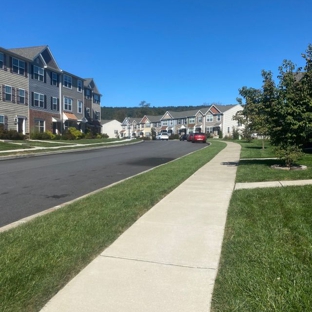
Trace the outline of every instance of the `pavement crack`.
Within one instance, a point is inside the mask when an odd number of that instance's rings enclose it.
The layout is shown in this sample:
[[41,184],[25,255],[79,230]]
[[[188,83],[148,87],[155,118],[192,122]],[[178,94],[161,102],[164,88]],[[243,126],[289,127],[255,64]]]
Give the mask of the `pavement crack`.
[[131,258],[121,257],[106,255],[100,255],[100,257],[107,258],[117,259],[131,261],[147,263],[154,264],[158,264],[168,266],[179,267],[192,269],[207,270],[216,270],[216,268],[203,267],[199,266],[193,266],[177,264],[169,263],[154,261],[146,260]]

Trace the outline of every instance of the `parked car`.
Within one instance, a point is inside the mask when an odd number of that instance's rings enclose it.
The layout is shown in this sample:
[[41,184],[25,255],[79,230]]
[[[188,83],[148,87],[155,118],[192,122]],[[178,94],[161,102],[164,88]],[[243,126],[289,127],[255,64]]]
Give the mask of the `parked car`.
[[192,139],[192,143],[199,142],[206,143],[207,137],[205,133],[194,133]]
[[160,139],[161,140],[167,140],[168,142],[169,138],[169,137],[168,133],[164,132],[162,134],[161,132]]
[[160,140],[161,136],[161,134],[157,134],[155,138],[156,140]]
[[185,134],[181,134],[180,137],[180,141],[184,141],[187,140],[187,135]]

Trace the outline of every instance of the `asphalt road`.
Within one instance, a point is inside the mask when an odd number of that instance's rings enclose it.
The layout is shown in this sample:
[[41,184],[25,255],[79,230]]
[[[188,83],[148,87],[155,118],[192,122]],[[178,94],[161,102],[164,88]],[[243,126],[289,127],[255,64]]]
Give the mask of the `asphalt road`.
[[206,146],[205,144],[174,141],[150,141],[139,144],[103,149],[84,151],[78,151],[74,153],[53,154],[46,156],[24,158],[0,161],[0,227],[66,202],[108,185],[172,160]]

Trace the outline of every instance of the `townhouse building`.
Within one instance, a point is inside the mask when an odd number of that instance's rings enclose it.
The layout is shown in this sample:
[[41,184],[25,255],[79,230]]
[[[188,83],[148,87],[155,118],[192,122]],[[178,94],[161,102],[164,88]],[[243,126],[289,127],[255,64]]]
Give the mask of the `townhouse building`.
[[87,120],[86,129],[90,131],[98,133],[101,132],[101,95],[95,83],[93,78],[86,78],[84,81],[84,97],[85,113],[85,117]]
[[[93,80],[89,78],[85,79],[76,75],[60,69],[49,47],[45,45],[41,46],[9,49],[0,48],[0,83],[1,87],[0,102],[0,122],[8,129],[16,130],[21,133],[26,134],[34,132],[39,132],[50,131],[55,134],[60,134],[69,127],[74,127],[85,133],[87,123],[92,124],[92,132],[101,133],[101,126],[99,121],[101,118],[100,102],[101,96]],[[90,109],[90,116],[88,120],[85,116],[85,98],[89,91],[91,91],[91,103],[86,102]]]
[[203,132],[211,135],[215,137],[219,137],[219,134],[222,132],[223,137],[233,135],[233,129],[240,130],[241,127],[236,120],[233,120],[233,116],[244,108],[238,104],[232,105],[213,105],[199,109],[179,112],[171,111],[167,111],[163,116],[149,116],[145,115],[142,119],[132,118],[126,117],[122,124],[121,137],[142,136],[151,137],[152,129],[158,134],[162,132],[166,132],[170,134],[187,134],[197,132]]
[[29,82],[28,73],[29,65],[27,59],[17,54],[4,49],[0,47],[0,124],[2,124],[5,129],[14,129],[21,133],[25,134],[30,131],[28,122],[29,116]]

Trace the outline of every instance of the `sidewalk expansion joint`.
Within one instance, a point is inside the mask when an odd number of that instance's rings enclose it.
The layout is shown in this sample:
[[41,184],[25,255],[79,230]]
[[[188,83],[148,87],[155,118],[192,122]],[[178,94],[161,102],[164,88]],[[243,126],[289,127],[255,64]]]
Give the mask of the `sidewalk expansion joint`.
[[113,256],[104,255],[100,255],[100,257],[107,258],[123,260],[131,261],[148,263],[152,264],[156,264],[168,266],[178,267],[191,269],[204,270],[216,270],[216,268],[203,267],[197,266],[192,266],[169,263],[166,263],[154,261],[137,259],[133,258],[129,258]]
[[278,183],[282,186],[280,187],[284,187],[284,186],[281,181],[278,181]]

